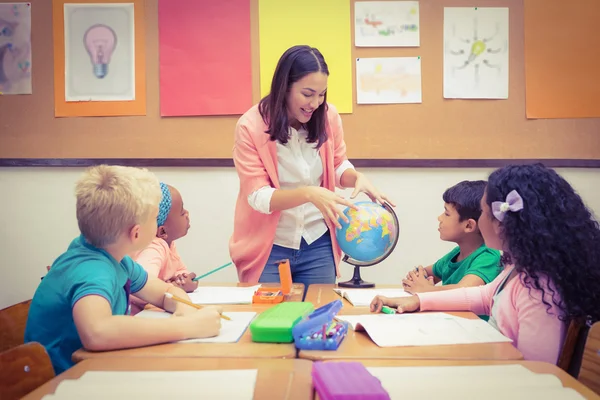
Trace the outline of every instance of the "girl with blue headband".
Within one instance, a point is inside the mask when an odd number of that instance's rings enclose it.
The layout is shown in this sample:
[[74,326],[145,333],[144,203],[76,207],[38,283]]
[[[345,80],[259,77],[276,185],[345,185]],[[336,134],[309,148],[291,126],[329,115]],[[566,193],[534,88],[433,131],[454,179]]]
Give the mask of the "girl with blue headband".
[[[147,248],[134,256],[135,260],[147,271],[149,276],[153,276],[181,288],[187,292],[193,292],[197,287],[199,283],[192,281],[196,274],[190,273],[178,254],[175,241],[186,235],[190,226],[189,212],[184,208],[183,201],[180,192],[173,187],[161,182],[162,197],[159,207],[159,211],[157,219],[157,231],[156,236]],[[137,301],[133,301],[137,308],[131,312],[142,310],[144,305]]]

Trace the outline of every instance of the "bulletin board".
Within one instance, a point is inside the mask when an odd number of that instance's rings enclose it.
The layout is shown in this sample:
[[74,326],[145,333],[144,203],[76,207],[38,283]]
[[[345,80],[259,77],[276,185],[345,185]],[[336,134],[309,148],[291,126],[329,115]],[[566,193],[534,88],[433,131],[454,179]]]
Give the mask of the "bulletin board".
[[[600,118],[530,120],[526,119],[524,57],[524,0],[485,0],[485,7],[509,7],[510,78],[508,100],[445,100],[442,95],[443,37],[443,10],[445,6],[467,7],[476,5],[472,1],[458,0],[420,0],[421,46],[413,48],[352,48],[352,57],[387,57],[420,56],[422,60],[422,104],[354,105],[352,114],[342,114],[349,159],[386,160],[389,167],[395,165],[393,161],[427,160],[458,160],[458,166],[470,166],[469,160],[561,159],[594,162],[600,159]],[[173,159],[184,160],[182,165],[218,165],[218,160],[231,160],[234,129],[239,116],[181,117],[161,118],[159,108],[158,0],[145,0],[145,26],[147,116],[54,118],[54,97],[52,29],[52,5],[50,0],[32,0],[33,95],[0,96],[0,159],[128,159]],[[251,32],[253,76],[252,85],[254,103],[260,100],[258,32],[258,0],[251,0]],[[578,21],[563,21],[563,25],[578,24]]]

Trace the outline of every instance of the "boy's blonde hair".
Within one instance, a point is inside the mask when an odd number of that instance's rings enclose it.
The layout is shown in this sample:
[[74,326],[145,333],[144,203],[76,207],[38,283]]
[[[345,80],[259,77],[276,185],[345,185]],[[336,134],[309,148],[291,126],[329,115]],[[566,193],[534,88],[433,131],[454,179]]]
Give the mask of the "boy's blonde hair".
[[79,228],[81,232],[90,244],[97,247],[104,247],[115,242],[124,231],[146,221],[152,208],[158,207],[162,194],[157,177],[146,169],[118,166],[100,165],[87,169],[76,185],[76,211]]

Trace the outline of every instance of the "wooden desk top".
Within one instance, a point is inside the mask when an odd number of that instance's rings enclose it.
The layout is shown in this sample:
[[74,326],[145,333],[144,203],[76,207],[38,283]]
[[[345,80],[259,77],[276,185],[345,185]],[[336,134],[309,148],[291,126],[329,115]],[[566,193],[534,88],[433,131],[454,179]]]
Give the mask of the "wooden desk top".
[[[237,343],[171,343],[130,349],[100,352],[94,352],[81,349],[72,354],[73,361],[78,362],[89,358],[142,357],[181,357],[204,358],[296,358],[297,353],[294,343],[279,344],[275,343],[257,343],[252,341],[249,326]],[[236,311],[240,312],[249,311],[260,313],[274,306],[267,304],[254,304],[250,305],[224,305],[220,307],[225,311]]]
[[[356,332],[351,329],[337,351],[310,351],[300,350],[299,358],[314,360],[373,359],[405,360],[410,359],[477,360],[521,360],[524,356],[510,343],[493,343],[429,346],[389,347],[383,348],[376,345],[364,331]],[[335,300],[342,299],[344,305],[339,314],[347,315],[370,314],[369,307],[355,307],[332,290],[335,285],[319,285],[309,285],[305,301],[314,303],[316,308]],[[447,312],[450,314],[465,318],[473,319],[478,318],[473,312]],[[398,288],[398,285],[377,285],[381,288]]]
[[[555,375],[560,379],[564,387],[572,388],[577,391],[586,398],[592,400],[600,400],[600,396],[595,393],[577,380],[559,368],[555,365],[546,362],[526,361],[468,361],[446,360],[355,360],[360,362],[367,367],[375,367],[428,366],[455,366],[478,365],[496,365],[519,364],[536,373]],[[328,361],[332,363],[337,361]]]
[[90,371],[149,371],[164,370],[173,371],[206,370],[247,369],[257,369],[258,372],[254,395],[254,399],[292,399],[303,400],[312,399],[313,395],[311,376],[312,363],[304,360],[258,359],[223,359],[173,358],[122,358],[118,359],[103,359],[85,360],[71,368],[23,398],[27,400],[41,399],[45,395],[54,393],[59,383],[66,379],[77,379],[85,372]]

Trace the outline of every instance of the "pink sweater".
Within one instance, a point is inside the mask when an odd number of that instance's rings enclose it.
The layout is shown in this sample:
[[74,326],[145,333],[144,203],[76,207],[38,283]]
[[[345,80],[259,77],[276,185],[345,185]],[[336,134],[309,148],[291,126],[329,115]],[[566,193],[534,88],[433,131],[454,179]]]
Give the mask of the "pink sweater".
[[134,260],[142,266],[148,273],[149,277],[154,277],[166,281],[177,275],[189,272],[181,259],[178,253],[174,242],[169,246],[165,240],[155,237],[149,246],[134,256]]
[[[236,266],[240,282],[257,283],[271,251],[280,213],[264,214],[254,210],[248,203],[248,196],[261,187],[270,186],[279,189],[276,142],[270,140],[265,132],[268,128],[260,115],[257,104],[240,118],[236,126],[233,157],[240,182],[240,188],[235,208],[233,233],[229,243],[230,256]],[[346,147],[343,137],[342,121],[334,106],[329,104],[326,127],[329,139],[319,150],[324,169],[322,186],[334,192],[336,182],[335,171],[346,159]],[[341,258],[341,251],[335,237],[335,226],[329,226],[337,269]]]
[[[567,325],[558,319],[562,311],[552,302],[550,293],[546,292],[544,299],[553,306],[548,310],[547,306],[541,302],[541,291],[525,287],[522,281],[524,274],[519,274],[506,283],[498,300],[497,311],[494,315],[498,328],[502,334],[513,340],[513,344],[523,355],[525,360],[543,361],[556,364],[563,344]],[[490,315],[493,303],[493,297],[498,286],[513,268],[507,267],[495,280],[484,286],[464,288],[445,291],[422,293],[418,294],[421,310],[454,311],[469,310],[479,315]],[[548,281],[539,281],[546,291],[548,285]]]

